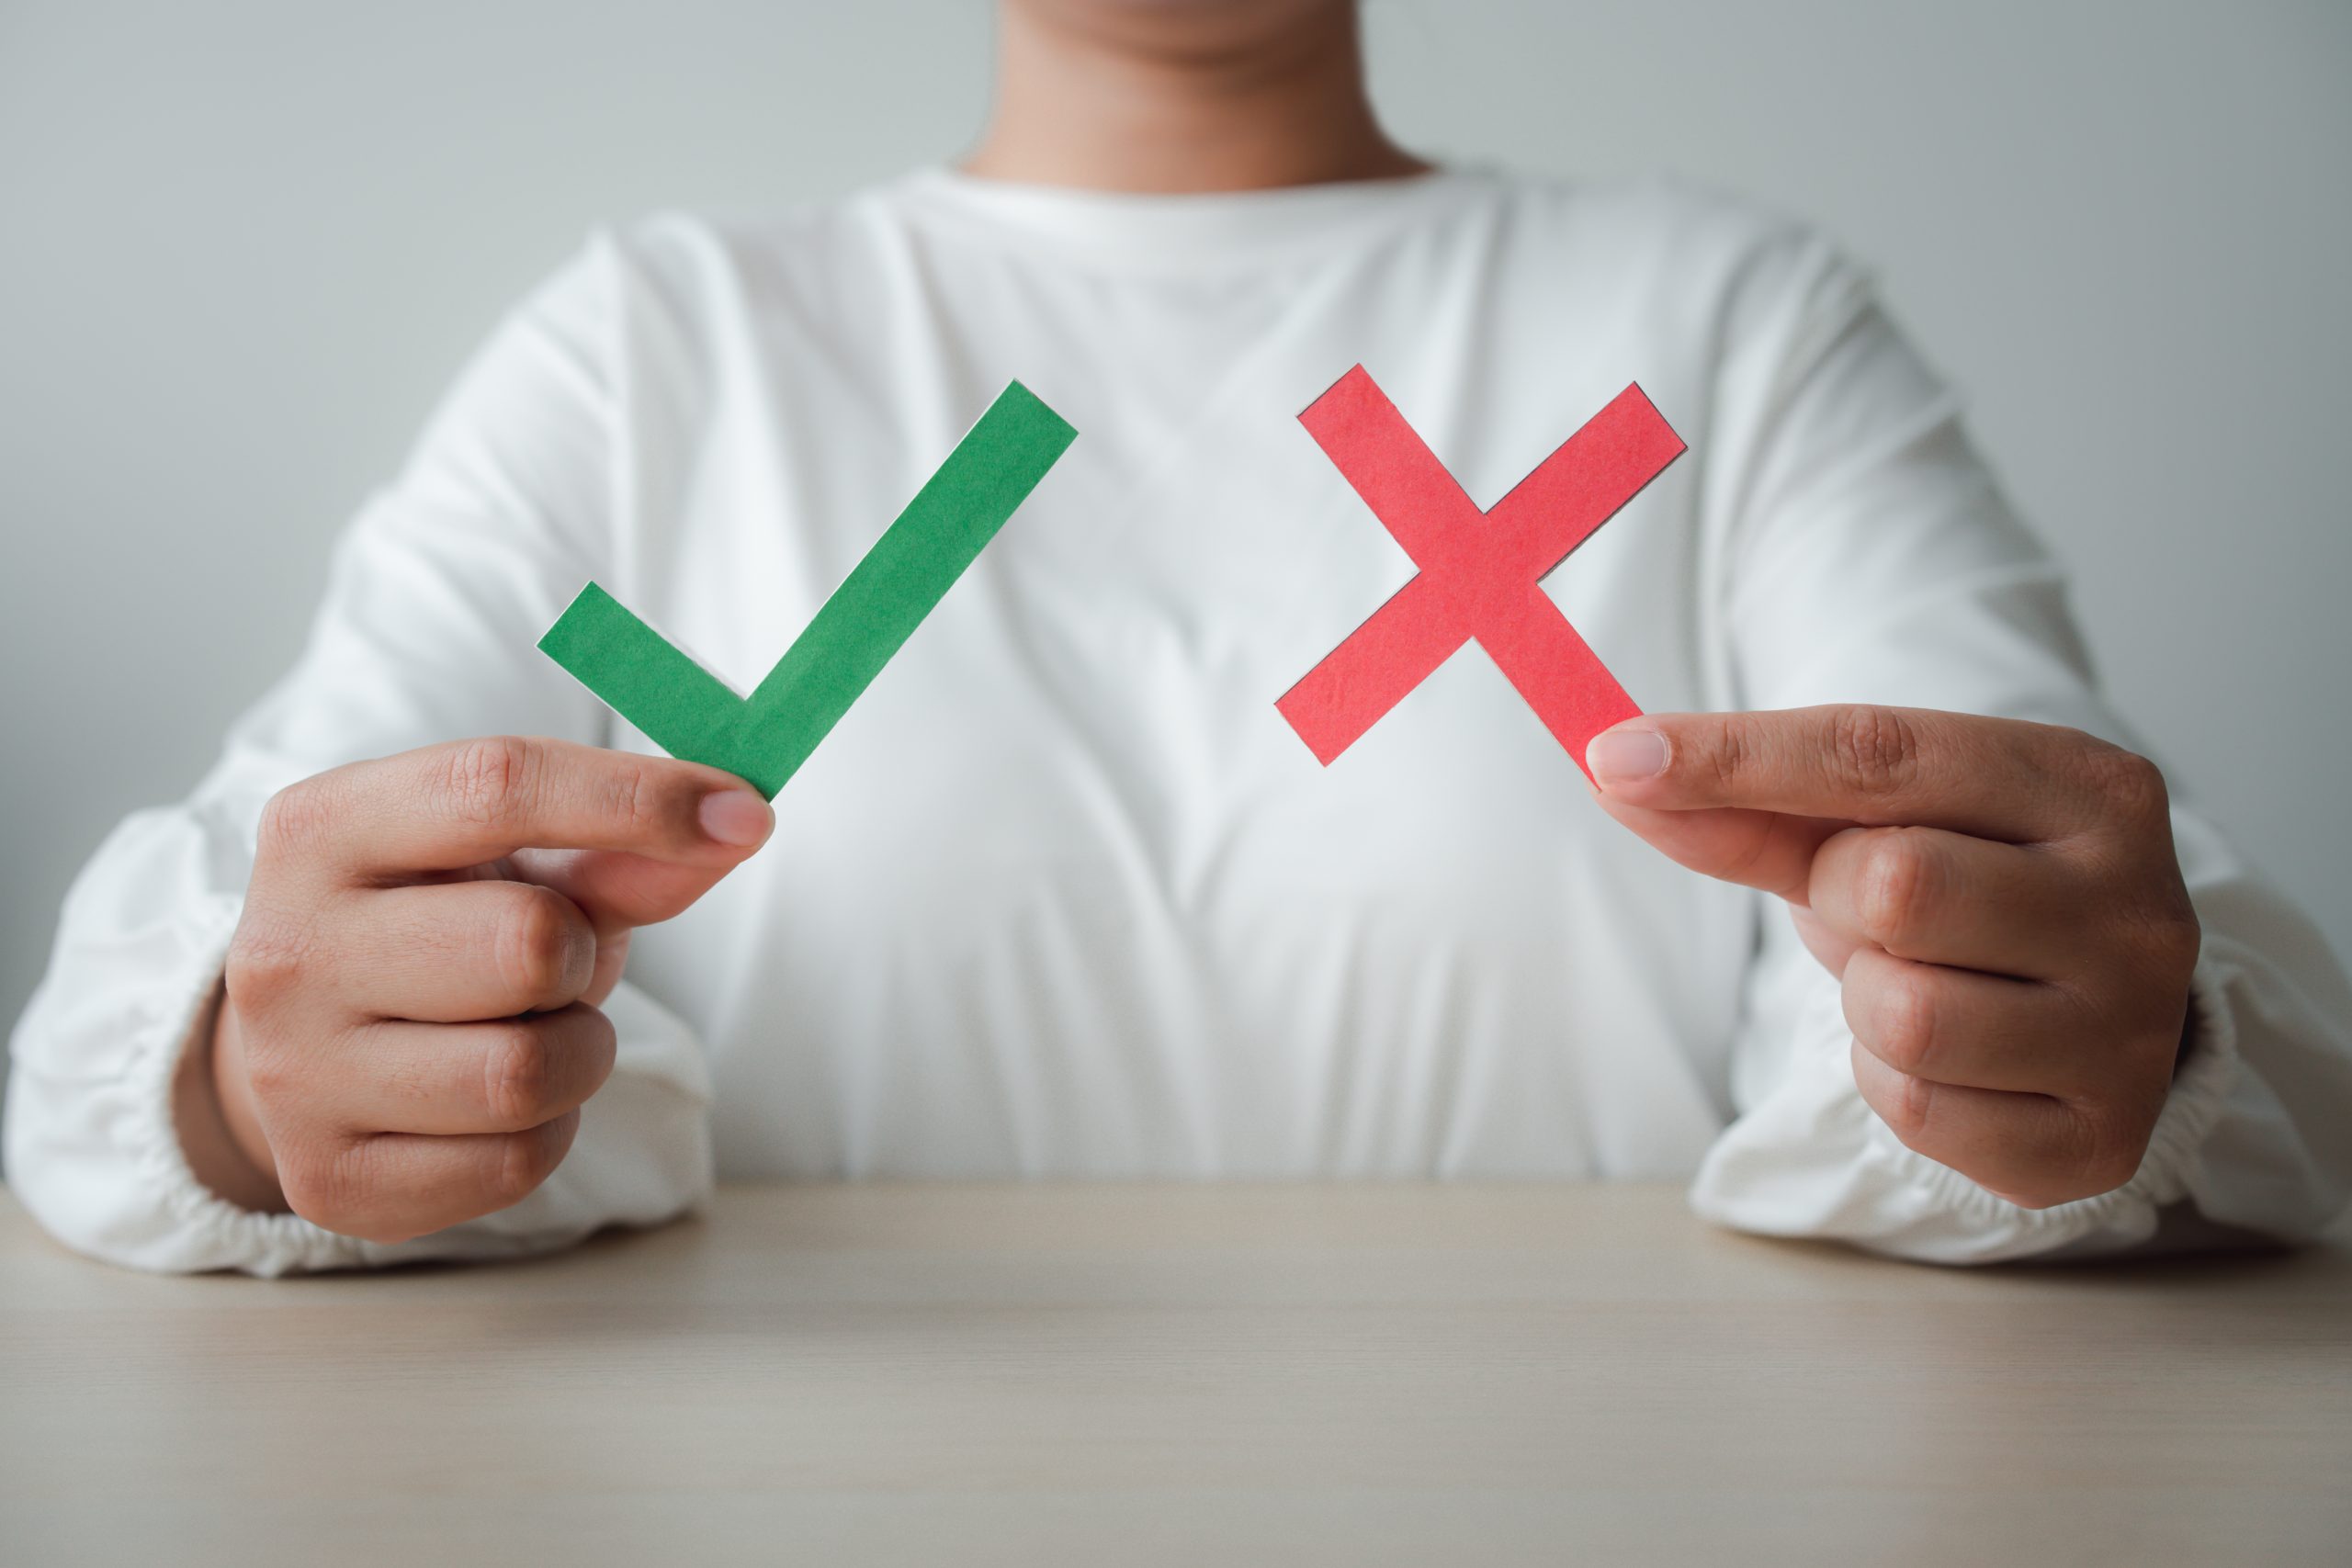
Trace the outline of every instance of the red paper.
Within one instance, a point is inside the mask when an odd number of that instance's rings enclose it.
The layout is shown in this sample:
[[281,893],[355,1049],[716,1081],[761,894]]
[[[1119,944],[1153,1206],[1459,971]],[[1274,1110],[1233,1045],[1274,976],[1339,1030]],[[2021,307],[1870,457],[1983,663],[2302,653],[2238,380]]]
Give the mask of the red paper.
[[1300,413],[1301,422],[1420,571],[1276,703],[1277,708],[1326,766],[1465,642],[1475,637],[1579,766],[1593,735],[1641,712],[1537,583],[1686,449],[1638,386],[1629,386],[1487,512],[1481,513],[1360,365]]

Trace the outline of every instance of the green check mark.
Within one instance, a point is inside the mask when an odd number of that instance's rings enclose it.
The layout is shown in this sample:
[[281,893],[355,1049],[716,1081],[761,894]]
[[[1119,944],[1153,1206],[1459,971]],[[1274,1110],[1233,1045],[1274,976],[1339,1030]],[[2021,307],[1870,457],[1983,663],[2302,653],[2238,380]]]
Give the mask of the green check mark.
[[674,756],[735,773],[772,800],[1073,441],[1075,430],[1016,380],[1010,384],[853,570],[749,697],[742,698],[591,581],[537,645],[642,732]]

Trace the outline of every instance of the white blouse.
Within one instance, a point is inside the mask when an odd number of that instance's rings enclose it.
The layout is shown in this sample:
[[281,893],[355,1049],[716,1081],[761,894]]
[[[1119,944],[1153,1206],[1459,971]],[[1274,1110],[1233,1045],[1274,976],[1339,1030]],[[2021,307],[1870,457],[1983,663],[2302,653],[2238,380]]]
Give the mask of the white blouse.
[[[1454,170],[1414,180],[1237,195],[1139,197],[1024,187],[928,171],[839,203],[744,224],[668,215],[603,236],[509,319],[458,384],[403,473],[351,525],[301,661],[239,725],[192,797],[123,823],[74,886],[47,977],[15,1036],[6,1148],[15,1190],[71,1245],[138,1267],[270,1271],[551,1247],[608,1223],[654,1224],[695,1203],[718,1171],[740,1176],[1691,1178],[1696,1208],[1724,1224],[1957,1262],[2143,1244],[2167,1207],[2280,1236],[2322,1227],[2352,1188],[2352,997],[2320,938],[2190,812],[2175,824],[2206,931],[2194,1044],[2140,1173],[2115,1193],[2030,1213],[1903,1148],[1857,1097],[1837,990],[1770,900],[1680,871],[1603,816],[1563,750],[1474,644],[1324,770],[1272,704],[1406,580],[1412,566],[1295,420],[1312,398],[1361,361],[1480,505],[1487,505],[1628,383],[1638,381],[1690,448],[1546,584],[1637,702],[1655,712],[1871,701],[2035,717],[2129,740],[2092,685],[2052,562],[2013,516],[1960,430],[1952,399],[1888,323],[1858,273],[1801,227],[1661,183],[1585,186]],[[1019,378],[1079,429],[1078,441],[783,793],[773,841],[684,918],[639,934],[613,1015],[620,1060],[559,1174],[510,1211],[394,1247],[233,1209],[191,1179],[170,1120],[171,1072],[216,988],[266,795],[321,768],[455,737],[510,731],[647,746],[532,645],[589,577],[748,689],[1006,381]]]

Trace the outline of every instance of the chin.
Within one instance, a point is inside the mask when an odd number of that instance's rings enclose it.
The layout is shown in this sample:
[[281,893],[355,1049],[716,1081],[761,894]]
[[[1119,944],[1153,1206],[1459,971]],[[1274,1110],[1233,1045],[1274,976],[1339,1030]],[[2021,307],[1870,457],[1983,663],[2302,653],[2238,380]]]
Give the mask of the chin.
[[1002,0],[1008,9],[1023,12],[1052,26],[1145,47],[1222,51],[1249,48],[1310,27],[1352,17],[1357,0]]

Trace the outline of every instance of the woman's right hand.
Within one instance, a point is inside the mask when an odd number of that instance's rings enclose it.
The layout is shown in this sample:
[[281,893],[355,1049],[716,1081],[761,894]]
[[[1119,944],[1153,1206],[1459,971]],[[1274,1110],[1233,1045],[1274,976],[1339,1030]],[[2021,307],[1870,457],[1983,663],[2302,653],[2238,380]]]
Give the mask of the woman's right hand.
[[183,1077],[179,1120],[191,1167],[218,1193],[253,1208],[289,1209],[327,1229],[379,1242],[403,1240],[507,1207],[538,1188],[569,1151],[583,1104],[612,1071],[616,1038],[599,1006],[619,979],[632,929],[676,916],[766,840],[775,821],[767,802],[736,777],[700,765],[550,740],[494,738],[436,746],[326,772],[280,792],[264,811],[247,899],[230,952],[209,1059]]

